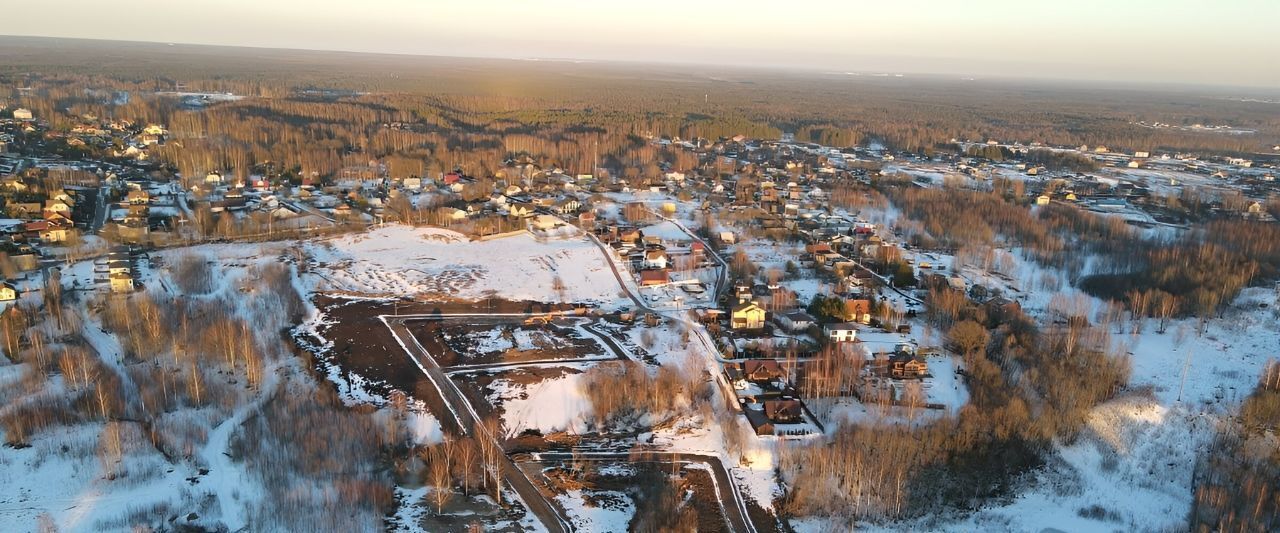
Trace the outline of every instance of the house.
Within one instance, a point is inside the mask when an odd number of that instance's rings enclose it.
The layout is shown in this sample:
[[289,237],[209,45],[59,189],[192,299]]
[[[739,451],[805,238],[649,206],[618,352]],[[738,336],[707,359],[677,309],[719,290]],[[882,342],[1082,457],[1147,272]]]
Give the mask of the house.
[[844,322],[846,323],[835,323],[824,326],[824,331],[826,335],[831,342],[852,342],[856,339],[857,331],[857,326],[852,323]]
[[467,211],[453,207],[444,206],[446,207],[440,207],[439,214],[441,221],[460,221],[465,220],[468,216]]
[[535,208],[535,206],[529,203],[517,202],[510,205],[508,212],[511,217],[522,218],[533,216]]
[[764,412],[766,417],[770,422],[790,424],[800,423],[804,421],[803,410],[803,405],[799,400],[793,399],[781,399],[779,400],[766,400],[764,403]]
[[1096,208],[1105,210],[1118,211],[1128,208],[1128,202],[1122,199],[1105,198],[1105,199],[1096,200],[1095,205]]
[[648,250],[644,253],[644,257],[642,263],[642,267],[648,269],[666,269],[668,265],[668,256],[664,250]]
[[134,190],[130,190],[126,197],[127,202],[132,205],[140,205],[150,203],[150,196],[147,192],[140,189],[136,189]]
[[554,210],[561,214],[567,214],[576,213],[581,207],[581,202],[575,198],[569,197],[554,203]]
[[635,228],[628,228],[620,231],[618,237],[620,242],[633,244],[641,240],[641,232]]
[[669,274],[667,270],[663,269],[653,269],[651,270],[644,270],[640,272],[640,282],[641,286],[652,286],[665,284],[669,282]]
[[803,311],[791,311],[793,312],[775,314],[774,319],[784,329],[791,332],[802,332],[814,325],[815,321],[814,317]]
[[56,214],[66,217],[70,216],[73,208],[65,201],[57,199],[52,200],[46,200],[43,209],[43,213],[45,214],[45,218],[49,218],[49,215]]
[[0,285],[0,301],[11,301],[16,299],[19,294],[16,287],[11,283],[5,282]]
[[1047,195],[1043,195],[1038,196],[1035,201],[1036,205],[1040,205],[1041,206],[1050,204],[1051,198]]
[[579,226],[584,229],[594,228],[596,223],[596,215],[594,211],[586,211],[579,214],[578,217]]
[[928,376],[928,365],[924,360],[911,353],[900,352],[890,356],[888,363],[888,373],[890,377],[896,379],[919,378]]
[[695,310],[695,315],[696,313],[699,322],[705,324],[710,324],[718,322],[724,311],[717,309],[712,309],[700,308]]
[[38,230],[38,234],[41,240],[47,243],[58,243],[67,242],[73,227],[66,223],[52,224],[48,224],[42,229]]
[[1002,297],[998,297],[987,301],[984,305],[985,310],[989,318],[997,323],[1003,323],[1022,313],[1022,307],[1017,301]]
[[13,111],[13,118],[16,120],[33,120],[33,114],[31,110],[26,108],[18,108]]
[[130,292],[134,290],[134,283],[133,278],[130,274],[121,272],[115,272],[113,268],[112,272],[109,276],[110,288],[111,292]]
[[33,218],[42,215],[42,204],[37,202],[14,202],[6,204],[6,212],[10,217],[23,219],[28,218]]
[[784,375],[783,371],[780,365],[776,360],[770,359],[753,360],[744,361],[742,365],[743,379],[750,382],[757,383],[770,383],[782,379]]
[[831,246],[827,243],[806,244],[805,252],[816,256],[820,254],[829,254],[833,252]]
[[865,324],[870,322],[871,316],[871,301],[867,299],[850,299],[844,301],[843,318],[848,321],[861,323]]
[[533,217],[532,225],[535,229],[543,231],[550,230],[565,225],[564,221],[553,215],[540,214]]
[[765,310],[754,302],[745,302],[734,307],[731,312],[731,328],[745,330],[758,330],[764,328],[766,314]]

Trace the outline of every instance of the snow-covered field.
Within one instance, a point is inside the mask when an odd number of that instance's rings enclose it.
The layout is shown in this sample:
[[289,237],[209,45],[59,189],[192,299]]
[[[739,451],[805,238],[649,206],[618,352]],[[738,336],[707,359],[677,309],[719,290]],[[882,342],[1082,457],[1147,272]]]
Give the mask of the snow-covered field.
[[[400,225],[389,225],[371,231],[306,245],[318,264],[314,271],[326,281],[324,289],[371,295],[440,297],[478,300],[491,296],[512,300],[584,302],[611,306],[619,300],[619,287],[601,251],[584,237],[570,237],[540,242],[527,233],[481,241],[471,241],[457,232],[435,228],[416,228]],[[557,277],[564,291],[556,291]]]
[[1168,408],[1145,398],[1124,398],[1099,406],[1090,417],[1084,435],[1073,444],[1060,444],[1046,467],[1037,472],[1033,480],[1010,501],[989,506],[955,523],[918,526],[956,531],[999,530],[1010,531],[1043,531],[1049,528],[1064,531],[1172,531],[1184,529],[1191,502],[1192,471],[1198,454],[1208,446],[1214,433],[1213,418],[1180,407]]
[[582,489],[575,489],[556,496],[556,500],[565,510],[571,523],[580,531],[625,531],[635,511],[635,506],[630,496],[623,492]]
[[591,415],[591,403],[582,393],[581,373],[567,373],[554,378],[539,380],[531,384],[525,384],[505,377],[496,379],[486,388],[489,402],[494,405],[500,405],[504,408],[503,421],[508,436],[515,436],[526,430],[533,429],[545,434],[559,431],[586,432],[588,419]]

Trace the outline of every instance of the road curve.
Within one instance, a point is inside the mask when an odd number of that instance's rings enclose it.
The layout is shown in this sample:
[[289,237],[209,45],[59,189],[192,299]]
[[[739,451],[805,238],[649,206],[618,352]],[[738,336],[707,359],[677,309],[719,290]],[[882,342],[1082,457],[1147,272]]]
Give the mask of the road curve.
[[[490,438],[500,447],[495,435],[483,434],[478,415],[456,385],[404,325],[403,318],[382,316],[381,318],[406,353],[424,373],[439,392],[443,401],[450,411],[460,431],[481,438]],[[535,515],[550,533],[568,533],[571,528],[528,477],[504,454],[505,463],[502,468],[503,479],[518,494],[528,510]]]
[[604,255],[607,263],[622,289],[627,295],[639,308],[649,312],[658,312],[651,308],[632,292],[619,271],[613,257],[613,251],[593,234],[587,232],[588,238],[597,245]]
[[544,452],[532,454],[527,462],[540,463],[574,461],[583,461],[602,462],[606,461],[680,463],[699,463],[708,465],[715,479],[716,496],[732,532],[741,533],[756,533],[754,526],[749,518],[745,503],[741,497],[734,481],[718,456],[691,453],[652,451],[617,452],[580,451],[576,453],[566,452]]

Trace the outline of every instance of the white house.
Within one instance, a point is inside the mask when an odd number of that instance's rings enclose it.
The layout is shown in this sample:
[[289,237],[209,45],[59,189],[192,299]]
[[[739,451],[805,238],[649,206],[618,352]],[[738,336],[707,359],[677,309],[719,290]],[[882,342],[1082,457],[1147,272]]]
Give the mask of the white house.
[[533,226],[539,230],[549,230],[566,224],[564,221],[555,216],[543,214],[538,214],[533,221]]
[[32,120],[33,116],[32,111],[26,108],[18,108],[13,111],[13,118],[16,120]]
[[656,269],[665,269],[668,265],[668,257],[664,250],[647,250],[642,263],[643,268]]
[[855,340],[857,332],[857,328],[855,324],[851,323],[838,323],[834,324],[829,324],[824,327],[825,332],[828,338],[833,342],[851,342]]

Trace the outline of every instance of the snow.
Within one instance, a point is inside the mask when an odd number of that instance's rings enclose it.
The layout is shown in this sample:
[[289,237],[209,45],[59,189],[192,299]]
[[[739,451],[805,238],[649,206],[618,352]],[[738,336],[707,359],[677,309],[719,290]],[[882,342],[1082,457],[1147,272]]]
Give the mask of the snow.
[[954,413],[968,403],[969,394],[960,377],[956,373],[956,367],[962,363],[957,356],[935,355],[926,357],[931,377],[924,380],[924,387],[928,404],[944,404],[949,412]]
[[[207,530],[221,524],[233,531],[249,525],[247,505],[263,500],[262,489],[255,477],[229,456],[228,443],[235,432],[287,378],[303,374],[298,359],[285,357],[268,362],[258,389],[237,392],[228,404],[207,408],[186,408],[161,414],[154,423],[182,428],[191,435],[172,435],[176,447],[191,446],[191,458],[165,459],[143,435],[137,422],[120,423],[124,452],[114,459],[103,452],[106,424],[97,422],[50,428],[33,436],[30,448],[0,448],[0,515],[5,515],[14,530],[36,530],[37,516],[47,512],[62,531],[126,530],[132,523],[127,516],[135,514],[153,523],[179,511],[178,523],[185,525],[188,511],[199,515],[191,525]],[[261,308],[276,301],[262,293],[242,293],[238,288],[251,274],[250,267],[278,261],[285,247],[282,243],[258,245],[209,245],[153,252],[151,258],[170,265],[179,254],[194,253],[215,262],[213,291],[205,295],[178,295],[162,269],[152,267],[150,260],[139,260],[138,279],[150,291],[191,298],[226,298],[236,306],[235,313],[262,326],[262,330],[274,335],[278,313],[263,313]],[[105,332],[90,305],[74,306],[80,334],[106,365],[128,382],[120,344],[115,335]],[[64,286],[69,289],[94,290],[94,261],[82,261],[61,267]],[[61,378],[54,376],[44,384],[44,393],[61,394]],[[15,365],[2,371],[6,381],[22,367]]]
[[653,236],[658,237],[667,242],[688,242],[692,240],[679,226],[672,222],[668,221],[661,222],[640,228],[640,230],[644,236],[649,237]]
[[1141,333],[1129,333],[1120,339],[1132,354],[1131,388],[1150,384],[1162,405],[1174,405],[1180,399],[1184,403],[1205,405],[1205,409],[1214,410],[1211,406],[1239,401],[1250,392],[1268,358],[1273,356],[1275,348],[1280,345],[1280,324],[1276,318],[1276,292],[1268,289],[1250,288],[1242,292],[1223,318],[1209,321],[1203,335],[1197,335],[1195,319],[1172,321],[1165,334],[1156,333],[1156,324],[1148,324]]
[[[579,531],[627,531],[629,523],[635,512],[635,504],[627,493],[616,491],[586,490],[574,489],[557,495],[555,499],[562,506],[575,529]],[[595,498],[599,503],[588,503],[587,497]]]
[[474,347],[474,353],[479,354],[502,352],[515,348],[514,343],[503,335],[506,330],[499,328],[494,328],[484,331],[471,333],[467,337],[476,343]]
[[416,228],[400,225],[387,225],[363,234],[349,235],[318,243],[308,243],[307,248],[320,264],[313,270],[327,281],[328,289],[373,295],[446,297],[479,300],[491,295],[511,300],[562,301],[553,285],[557,276],[564,285],[563,301],[613,305],[619,300],[619,288],[602,252],[589,240],[579,237],[551,239],[543,243],[526,233],[488,240],[470,241],[460,233],[436,228]]
[[436,444],[442,442],[444,438],[443,431],[440,423],[437,418],[428,411],[424,409],[416,409],[408,412],[407,424],[413,437],[414,443],[421,445],[427,445]]
[[508,436],[515,436],[528,429],[538,430],[544,434],[559,431],[586,432],[588,419],[592,413],[590,401],[582,394],[580,374],[574,373],[548,379],[544,379],[527,386],[507,378],[498,378],[487,387],[490,404],[502,405],[504,426]]
[[[962,522],[948,526],[946,530],[967,531],[996,528],[1010,530],[1036,531],[1051,527],[1066,531],[1129,530],[1178,530],[1184,527],[1192,495],[1190,488],[1197,454],[1208,446],[1214,433],[1213,419],[1178,408],[1170,409],[1146,398],[1124,398],[1100,406],[1090,415],[1085,436],[1072,445],[1061,445],[1047,468],[1038,474],[1030,490],[1025,490],[1010,503],[984,508]],[[1097,519],[1082,515],[1081,511],[1094,506],[1106,511],[1108,518]]]

